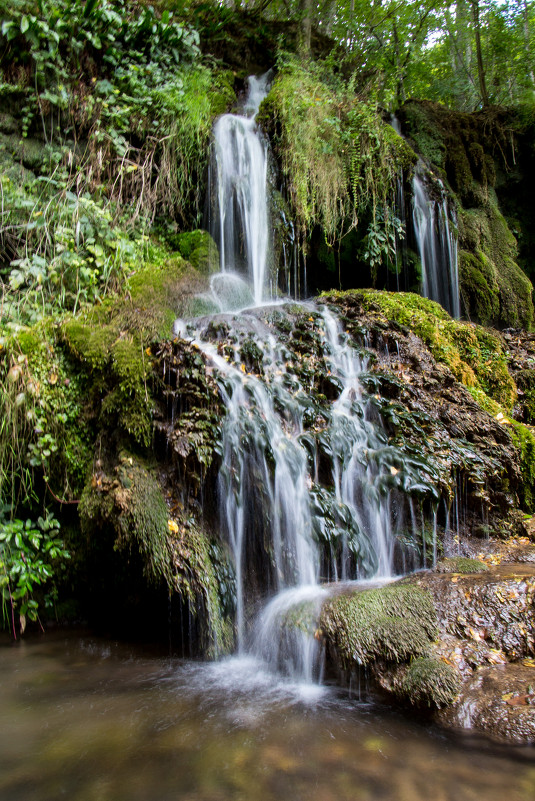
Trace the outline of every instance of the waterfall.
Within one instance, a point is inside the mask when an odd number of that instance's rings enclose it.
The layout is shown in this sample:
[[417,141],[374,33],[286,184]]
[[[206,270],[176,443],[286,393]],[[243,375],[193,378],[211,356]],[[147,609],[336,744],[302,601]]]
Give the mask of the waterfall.
[[406,497],[413,495],[420,502],[429,488],[428,467],[415,456],[408,458],[389,442],[380,414],[380,398],[367,389],[368,355],[351,341],[333,311],[314,303],[269,305],[266,276],[269,248],[266,176],[266,146],[253,119],[267,90],[267,78],[249,78],[249,91],[241,115],[229,114],[220,117],[214,128],[215,189],[210,190],[217,210],[213,232],[220,250],[221,271],[212,282],[223,282],[227,294],[245,275],[251,288],[253,304],[223,303],[219,286],[220,307],[243,310],[238,314],[223,313],[186,322],[177,321],[176,332],[194,341],[217,384],[226,411],[221,422],[220,465],[217,481],[218,524],[230,550],[235,576],[236,598],[235,625],[238,655],[248,655],[307,683],[321,678],[322,652],[317,620],[327,583],[375,578],[387,581],[393,573],[396,552],[404,566],[411,559],[406,549],[410,519],[405,521]]
[[[366,390],[367,356],[351,343],[333,312],[311,302],[305,305],[266,306],[236,315],[222,314],[181,324],[176,332],[194,338],[218,384],[225,407],[220,444],[221,464],[217,481],[220,528],[230,547],[236,578],[236,625],[238,654],[253,654],[275,668],[309,682],[321,676],[321,646],[315,635],[320,603],[326,592],[321,583],[373,578],[388,579],[393,573],[394,548],[403,549],[397,537],[405,529],[403,493],[422,486],[423,463],[405,458],[399,449],[390,445],[373,397]],[[295,348],[285,340],[288,329],[295,329]],[[305,341],[313,342],[310,353],[303,351]]]
[[221,274],[230,276],[231,284],[236,274],[246,277],[252,292],[253,301],[256,306],[266,300],[266,278],[269,236],[269,221],[266,186],[267,176],[267,144],[254,121],[261,102],[267,93],[270,73],[259,78],[249,77],[249,89],[241,114],[226,114],[221,116],[214,126],[213,137],[213,161],[210,179],[211,186],[209,190],[215,209],[212,227],[212,233],[219,246]]
[[439,195],[437,199],[431,198],[426,184],[417,168],[413,181],[413,219],[415,236],[422,269],[421,278],[423,295],[438,302],[455,318],[460,318],[460,308],[457,251],[457,241],[450,224],[450,216],[446,194],[441,180],[435,179],[432,187]]

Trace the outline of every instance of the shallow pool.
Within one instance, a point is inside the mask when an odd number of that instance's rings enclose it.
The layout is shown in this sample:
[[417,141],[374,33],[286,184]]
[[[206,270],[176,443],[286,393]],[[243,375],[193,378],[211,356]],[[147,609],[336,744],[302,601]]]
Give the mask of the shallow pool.
[[12,645],[0,645],[0,800],[5,801],[168,801],[302,801],[470,801],[532,801],[535,797],[535,748],[497,745],[481,737],[453,735],[409,721],[400,715],[348,696],[347,692],[286,683],[264,672],[260,664],[244,658],[209,665],[163,657],[143,650],[86,635],[55,633]]

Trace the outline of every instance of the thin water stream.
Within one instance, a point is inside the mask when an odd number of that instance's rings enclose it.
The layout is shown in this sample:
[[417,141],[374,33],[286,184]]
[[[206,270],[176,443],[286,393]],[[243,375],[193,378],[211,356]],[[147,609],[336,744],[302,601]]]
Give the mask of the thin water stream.
[[331,688],[317,688],[311,698],[309,687],[273,679],[251,657],[204,665],[151,654],[144,650],[87,636],[51,634],[13,645],[0,645],[0,798],[4,801],[154,801],[428,801],[531,801],[535,795],[535,752],[533,748],[496,745],[480,738],[448,735]]

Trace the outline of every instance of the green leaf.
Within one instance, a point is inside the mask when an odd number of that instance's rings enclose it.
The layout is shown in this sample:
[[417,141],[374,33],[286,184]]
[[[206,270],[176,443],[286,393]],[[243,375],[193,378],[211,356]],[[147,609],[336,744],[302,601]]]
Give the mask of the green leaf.
[[100,0],[87,0],[87,1],[84,8],[83,16],[86,18],[90,16],[93,10],[99,1]]
[[26,33],[26,32],[29,28],[30,23],[28,18],[25,14],[25,16],[23,16],[21,20],[20,27],[21,33]]

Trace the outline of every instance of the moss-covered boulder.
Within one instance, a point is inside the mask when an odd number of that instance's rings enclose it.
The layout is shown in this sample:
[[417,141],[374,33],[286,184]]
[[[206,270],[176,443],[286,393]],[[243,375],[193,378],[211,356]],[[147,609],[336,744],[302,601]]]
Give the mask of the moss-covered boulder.
[[329,645],[333,649],[345,671],[350,671],[361,665],[372,665],[380,659],[396,663],[407,661],[414,656],[427,655],[437,630],[436,614],[431,594],[416,587],[396,584],[349,594],[342,593],[327,601],[322,610],[320,625]]
[[534,318],[531,283],[517,262],[518,251],[516,238],[501,210],[495,188],[501,188],[500,174],[510,171],[510,163],[515,163],[515,139],[513,133],[518,127],[505,110],[494,109],[470,114],[451,110],[429,101],[409,101],[399,112],[404,132],[414,144],[416,150],[449,184],[459,202],[459,276],[463,311],[469,318],[486,325],[530,328]]
[[219,252],[216,244],[208,232],[198,229],[193,231],[181,233],[173,236],[172,241],[168,236],[168,240],[175,248],[201,275],[208,276],[219,271],[220,267],[219,260]]
[[439,708],[448,706],[454,702],[458,695],[461,688],[462,682],[459,671],[442,660],[431,657],[418,657],[411,662],[398,678],[394,690],[399,697],[407,701],[414,706],[423,706]]
[[489,190],[486,200],[480,206],[464,209],[459,213],[459,272],[461,291],[464,307],[470,311],[475,319],[486,325],[506,325],[510,327],[530,329],[533,322],[532,286],[529,279],[516,263],[517,247],[515,238],[498,208],[494,190]]
[[461,687],[461,675],[458,669],[433,652],[433,642],[438,632],[436,612],[431,594],[426,590],[415,592],[416,586],[396,583],[384,587],[337,595],[324,604],[321,615],[320,626],[331,652],[347,675],[365,667],[373,685],[388,693],[392,699],[418,707],[439,708],[453,703]]

